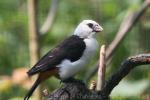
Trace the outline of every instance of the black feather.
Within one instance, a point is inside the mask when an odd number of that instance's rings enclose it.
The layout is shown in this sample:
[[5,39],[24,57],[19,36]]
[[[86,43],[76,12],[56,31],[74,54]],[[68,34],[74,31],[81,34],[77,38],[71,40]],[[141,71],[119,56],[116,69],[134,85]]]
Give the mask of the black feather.
[[72,36],[68,38],[55,48],[48,52],[45,56],[41,58],[37,64],[36,64],[27,72],[29,76],[31,76],[39,72],[41,72],[55,68],[55,66],[56,66],[61,63],[62,60],[67,59],[68,59],[73,62],[79,59],[80,59],[80,58],[82,55],[84,51],[86,46],[83,40],[83,38],[81,38],[75,35],[72,35]]
[[91,23],[86,24],[92,29],[93,28],[93,24]]
[[38,78],[33,85],[29,91],[26,95],[24,99],[25,100],[29,100],[29,99],[37,87],[40,83],[40,82],[39,78]]

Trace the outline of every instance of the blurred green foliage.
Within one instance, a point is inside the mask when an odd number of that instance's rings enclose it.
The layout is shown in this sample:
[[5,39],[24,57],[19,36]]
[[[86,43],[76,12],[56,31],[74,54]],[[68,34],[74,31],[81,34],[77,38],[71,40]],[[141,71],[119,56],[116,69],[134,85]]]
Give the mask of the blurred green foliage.
[[[126,13],[130,10],[136,11],[140,6],[143,0],[59,0],[59,6],[57,14],[53,26],[49,32],[41,38],[41,56],[45,54],[48,50],[52,48],[61,41],[68,36],[73,33],[74,29],[81,20],[88,19],[92,19],[98,21],[104,29],[104,34],[98,34],[98,41],[102,44],[104,43],[108,45],[113,39]],[[11,75],[12,71],[16,68],[23,67],[29,67],[30,63],[29,57],[28,38],[28,21],[27,2],[23,0],[0,0],[0,75]],[[149,52],[150,48],[150,38],[149,40],[150,34],[150,18],[147,12],[134,27],[123,41],[114,54],[113,59],[109,66],[108,77],[114,71],[115,71],[122,61],[129,56],[134,55],[141,53],[145,53]],[[51,2],[50,0],[39,0],[38,7],[38,11],[39,11],[38,15],[39,25],[41,27],[47,15]],[[141,67],[143,68],[138,68],[133,71],[129,74],[127,78],[133,81],[139,79],[137,80],[144,79],[150,79],[150,74],[147,74],[150,72],[147,67]],[[14,87],[6,92],[0,92],[0,100],[5,100],[9,99],[13,97],[22,97],[25,92],[20,87],[12,86]],[[51,89],[55,89],[53,88],[59,87],[59,80],[53,79],[48,82],[46,82]],[[86,73],[85,73],[88,69],[87,67],[82,74],[79,74],[79,77],[83,78]],[[98,53],[97,56],[92,62],[95,62],[98,57]],[[14,93],[14,89],[17,91]]]

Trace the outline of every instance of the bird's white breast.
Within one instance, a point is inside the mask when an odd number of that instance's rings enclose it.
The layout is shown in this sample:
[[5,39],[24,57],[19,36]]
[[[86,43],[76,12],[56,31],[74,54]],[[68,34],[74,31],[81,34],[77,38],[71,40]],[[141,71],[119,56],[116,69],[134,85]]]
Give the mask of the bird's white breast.
[[59,74],[61,79],[66,79],[73,76],[74,75],[84,67],[89,61],[95,53],[98,46],[98,44],[95,38],[86,38],[88,39],[84,39],[84,41],[86,45],[86,47],[83,54],[80,59],[74,62],[69,61],[71,60],[66,59],[61,62],[62,63],[57,66],[58,68],[59,66]]

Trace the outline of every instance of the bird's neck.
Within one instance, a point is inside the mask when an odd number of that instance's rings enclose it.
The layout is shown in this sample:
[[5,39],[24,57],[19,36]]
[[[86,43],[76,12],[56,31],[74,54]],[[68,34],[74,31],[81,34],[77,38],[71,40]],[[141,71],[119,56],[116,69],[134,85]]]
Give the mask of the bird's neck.
[[91,34],[86,37],[88,38],[94,38],[95,40],[96,36],[95,32],[91,33]]
[[96,34],[94,32],[92,33],[88,34],[90,35],[80,34],[75,34],[74,32],[74,35],[79,36],[81,38],[85,38],[83,39],[90,38],[88,39],[92,38],[96,38]]

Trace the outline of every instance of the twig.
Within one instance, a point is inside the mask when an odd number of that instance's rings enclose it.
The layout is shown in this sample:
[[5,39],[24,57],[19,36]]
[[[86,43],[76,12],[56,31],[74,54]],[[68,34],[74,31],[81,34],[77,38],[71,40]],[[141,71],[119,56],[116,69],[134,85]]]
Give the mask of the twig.
[[106,52],[105,49],[105,45],[103,45],[101,46],[100,55],[99,67],[98,71],[97,84],[97,89],[98,91],[101,90],[104,85],[105,81],[105,73],[106,69],[105,71],[106,66],[105,57]]
[[[115,52],[119,44],[121,44],[121,43],[127,34],[138,21],[141,16],[142,16],[145,11],[149,6],[150,4],[149,0],[146,0],[142,5],[140,9],[136,12],[131,12],[127,13],[127,14],[124,19],[114,39],[111,43],[106,50],[106,58],[107,64],[108,62],[111,58],[113,53]],[[86,73],[88,74],[85,76],[85,81],[88,81],[94,74],[95,76],[95,74],[98,69],[98,62],[92,67],[92,69],[88,70],[90,71]]]
[[48,30],[50,30],[55,19],[58,7],[58,0],[52,0],[51,7],[50,7],[48,15],[45,21],[40,30],[40,34],[42,35],[48,32]]
[[90,85],[89,89],[92,90],[96,90],[96,87],[97,85],[95,80],[93,80]]
[[48,89],[44,89],[43,91],[43,95],[46,97],[47,97],[49,93]]

